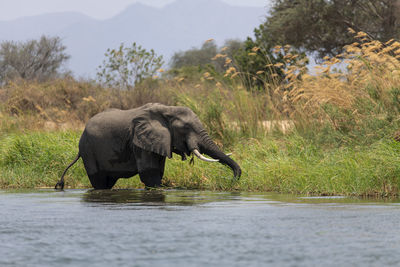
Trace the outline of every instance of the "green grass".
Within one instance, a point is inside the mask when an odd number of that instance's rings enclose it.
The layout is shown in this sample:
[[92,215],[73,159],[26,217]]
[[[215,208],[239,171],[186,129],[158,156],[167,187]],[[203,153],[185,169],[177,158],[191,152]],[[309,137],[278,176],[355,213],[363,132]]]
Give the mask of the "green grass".
[[[195,159],[193,166],[188,161],[181,161],[179,156],[175,155],[172,160],[167,160],[166,171],[163,181],[168,187],[189,189],[212,190],[268,191],[286,193],[294,193],[324,195],[392,196],[399,195],[400,181],[400,143],[390,140],[379,140],[369,146],[330,148],[325,148],[317,146],[298,134],[294,133],[286,136],[275,136],[271,135],[256,139],[244,139],[231,146],[232,157],[241,165],[243,173],[240,181],[233,181],[231,169],[219,164],[206,163]],[[65,167],[74,159],[78,150],[78,143],[80,132],[72,131],[65,132],[35,132],[4,135],[0,137],[0,188],[28,188],[53,187],[58,180]],[[82,161],[80,160],[69,171],[66,177],[66,188],[91,188],[90,184],[85,172]],[[120,179],[115,188],[144,188],[138,176],[128,179]]]
[[[73,132],[55,132],[51,133],[33,132],[28,134],[17,134],[3,135],[1,138],[0,152],[1,150],[0,163],[1,170],[0,179],[0,187],[5,188],[24,188],[45,187],[52,186],[58,180],[63,168],[73,159],[77,152],[77,142],[80,134]],[[86,181],[84,169],[79,167],[71,169],[70,175],[75,177],[69,181],[71,186],[78,187],[90,185]]]

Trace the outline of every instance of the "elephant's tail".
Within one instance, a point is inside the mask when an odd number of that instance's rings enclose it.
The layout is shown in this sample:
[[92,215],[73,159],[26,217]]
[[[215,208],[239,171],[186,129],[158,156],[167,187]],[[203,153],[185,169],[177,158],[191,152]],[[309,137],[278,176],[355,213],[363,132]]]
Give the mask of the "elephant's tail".
[[58,189],[63,190],[64,186],[64,177],[68,169],[77,162],[80,157],[81,157],[79,153],[78,154],[74,160],[67,166],[62,175],[60,180],[59,181],[55,186],[55,189],[58,190]]

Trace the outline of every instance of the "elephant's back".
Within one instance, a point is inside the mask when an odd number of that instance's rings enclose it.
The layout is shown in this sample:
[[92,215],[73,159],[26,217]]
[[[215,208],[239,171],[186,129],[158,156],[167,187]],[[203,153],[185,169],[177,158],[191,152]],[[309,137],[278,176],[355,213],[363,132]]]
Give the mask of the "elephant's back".
[[129,115],[130,111],[124,110],[115,109],[111,109],[97,114],[90,119],[89,120],[86,125],[85,130],[88,133],[96,135],[103,134],[110,132],[118,131],[123,130],[130,125],[132,119]]
[[106,151],[107,149],[120,150],[130,138],[129,137],[131,131],[132,117],[129,111],[115,109],[113,110],[109,110],[99,113],[91,118],[87,123],[84,132],[81,137],[80,144],[80,150],[102,150]]
[[[110,132],[121,131],[126,131],[127,127],[131,128],[132,121],[135,117],[140,116],[144,110],[161,104],[155,103],[150,103],[143,106],[133,109],[125,110],[115,109],[108,109],[93,116],[86,124],[85,131],[91,134],[98,134]],[[121,134],[120,132],[116,134]]]
[[125,110],[115,109],[109,109],[99,113],[93,116],[87,123],[85,127],[84,134],[81,138],[85,139],[89,142],[99,142],[104,141],[113,143],[118,142],[126,141],[126,139],[131,138],[133,122],[134,119],[141,116],[148,109],[161,105],[157,103],[150,103],[134,109]]

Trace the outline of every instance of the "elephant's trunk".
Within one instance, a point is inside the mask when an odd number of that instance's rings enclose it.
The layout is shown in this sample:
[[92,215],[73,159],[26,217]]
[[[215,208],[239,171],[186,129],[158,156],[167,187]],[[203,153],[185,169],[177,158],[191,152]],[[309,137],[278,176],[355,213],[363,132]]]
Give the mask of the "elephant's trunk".
[[228,166],[232,169],[235,178],[240,178],[241,174],[241,169],[239,165],[227,155],[222,152],[219,148],[212,140],[208,135],[207,133],[204,133],[201,138],[201,140],[199,144],[200,152],[209,156],[217,160],[221,163]]

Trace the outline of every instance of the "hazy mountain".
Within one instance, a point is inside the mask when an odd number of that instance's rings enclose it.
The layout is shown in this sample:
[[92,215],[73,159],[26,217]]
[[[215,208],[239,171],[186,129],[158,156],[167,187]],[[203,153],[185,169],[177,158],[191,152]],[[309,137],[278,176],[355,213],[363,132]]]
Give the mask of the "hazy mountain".
[[113,18],[105,20],[96,20],[78,13],[58,13],[22,18],[10,21],[0,22],[0,40],[23,40],[37,38],[42,34],[60,36],[67,47],[67,51],[71,56],[68,66],[73,72],[79,75],[93,75],[96,71],[97,66],[102,63],[107,48],[117,48],[122,41],[127,45],[135,42],[147,49],[154,49],[158,55],[163,55],[167,61],[174,52],[188,49],[195,46],[199,47],[206,39],[213,38],[221,45],[226,39],[243,39],[253,34],[253,29],[263,21],[266,12],[265,8],[231,6],[217,0],[179,0],[162,8],[157,8],[135,3]]

